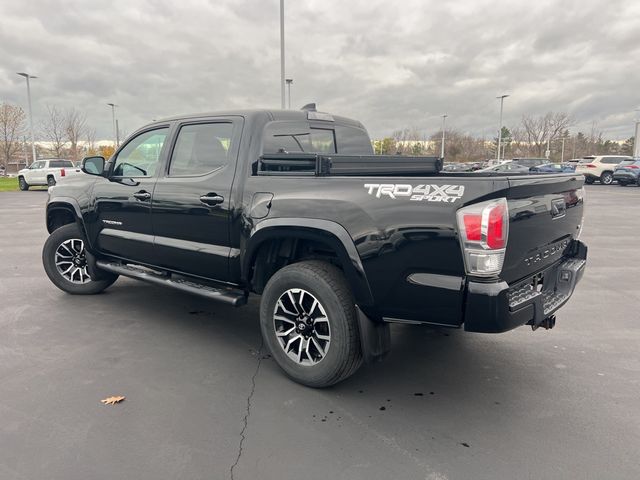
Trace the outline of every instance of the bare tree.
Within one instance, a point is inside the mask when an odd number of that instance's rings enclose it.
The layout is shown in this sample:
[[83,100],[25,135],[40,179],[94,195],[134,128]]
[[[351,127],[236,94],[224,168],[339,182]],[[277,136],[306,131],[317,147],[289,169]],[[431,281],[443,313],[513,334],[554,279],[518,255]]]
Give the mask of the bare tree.
[[82,112],[78,111],[74,108],[70,108],[65,115],[65,132],[67,141],[71,144],[71,155],[73,160],[78,160],[78,143],[85,132],[87,128],[86,121],[86,115]]
[[42,126],[42,131],[45,138],[51,146],[52,153],[58,158],[62,158],[65,145],[67,141],[66,120],[65,115],[54,106],[47,106],[47,117]]
[[86,142],[85,155],[96,155],[98,151],[96,147],[96,132],[95,128],[87,127],[85,131],[86,138]]
[[565,113],[560,112],[558,113],[548,112],[547,115],[536,117],[524,115],[522,119],[522,127],[525,140],[532,149],[535,155],[542,157],[546,149],[547,141],[552,142],[562,134],[571,125],[571,118]]
[[2,161],[6,168],[13,157],[21,147],[20,139],[25,130],[25,114],[21,107],[12,105],[3,102],[0,106],[0,150],[2,154]]

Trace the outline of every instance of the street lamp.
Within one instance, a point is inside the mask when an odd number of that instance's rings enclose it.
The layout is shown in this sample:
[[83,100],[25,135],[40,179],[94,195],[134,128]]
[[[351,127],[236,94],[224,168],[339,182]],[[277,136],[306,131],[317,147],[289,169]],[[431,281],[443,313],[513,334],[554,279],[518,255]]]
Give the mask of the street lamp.
[[640,158],[640,109],[636,109],[635,128],[634,140],[633,157],[636,158]]
[[441,158],[443,158],[444,160],[445,148],[445,122],[448,115],[443,113],[442,118],[442,131],[441,152]]
[[[39,77],[30,75],[27,73],[21,72],[16,73],[26,79],[28,102],[29,120],[30,128],[30,132],[32,148],[32,153],[33,161],[36,162],[36,153],[34,131],[33,124],[32,105],[30,89],[30,79],[35,79]],[[28,167],[28,159],[25,157],[26,166]]]
[[281,107],[284,111],[285,107],[285,45],[284,22],[284,0],[280,0],[280,36],[281,76]]
[[115,112],[115,108],[119,106],[113,103],[107,103],[107,105],[111,107],[112,111],[112,118],[114,133],[114,149],[118,147],[119,145],[119,134],[118,130],[116,117]]
[[506,94],[504,94],[495,98],[500,99],[500,111],[499,132],[498,141],[497,156],[497,160],[500,161],[500,155],[502,136],[502,129],[503,107],[504,99],[510,96]]
[[291,86],[293,82],[293,79],[289,78],[285,80],[288,88],[288,109],[291,109]]

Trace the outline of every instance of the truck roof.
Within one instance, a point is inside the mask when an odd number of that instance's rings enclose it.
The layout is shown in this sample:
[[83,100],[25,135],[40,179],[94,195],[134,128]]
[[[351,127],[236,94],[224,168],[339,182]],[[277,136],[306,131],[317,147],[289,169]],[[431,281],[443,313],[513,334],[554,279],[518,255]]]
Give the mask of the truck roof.
[[[266,115],[270,116],[272,120],[293,121],[308,121],[309,110],[291,110],[269,109],[242,109],[240,110],[231,110],[196,113],[180,115],[163,118],[153,122],[152,124],[179,120],[225,116],[239,116],[247,118]],[[330,114],[334,122],[344,125],[349,125],[361,128],[365,128],[363,124],[356,120],[341,116]]]

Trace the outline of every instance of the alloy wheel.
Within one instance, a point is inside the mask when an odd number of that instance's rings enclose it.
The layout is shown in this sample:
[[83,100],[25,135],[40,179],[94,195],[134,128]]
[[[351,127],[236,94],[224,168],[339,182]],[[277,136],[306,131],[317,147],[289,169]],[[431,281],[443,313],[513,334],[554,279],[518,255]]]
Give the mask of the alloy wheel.
[[320,362],[325,358],[330,346],[331,338],[330,324],[324,308],[317,298],[307,291],[299,288],[294,288],[285,291],[279,298],[276,304],[273,315],[274,327],[278,343],[290,359],[302,366],[312,366]]
[[75,238],[63,241],[58,247],[55,252],[55,262],[56,268],[62,277],[74,284],[85,284],[91,281],[87,271],[87,263],[85,253],[83,240]]

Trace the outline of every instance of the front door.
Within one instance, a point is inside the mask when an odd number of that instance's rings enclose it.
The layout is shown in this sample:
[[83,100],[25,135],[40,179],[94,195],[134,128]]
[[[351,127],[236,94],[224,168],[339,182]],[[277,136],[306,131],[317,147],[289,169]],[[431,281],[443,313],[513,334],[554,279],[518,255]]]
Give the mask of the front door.
[[229,229],[230,213],[230,198],[242,125],[242,119],[236,117],[180,123],[171,150],[170,159],[163,175],[157,181],[153,197],[153,227],[155,235],[155,249],[158,259],[158,265],[176,271],[222,281],[229,281],[229,258],[236,253],[230,247]]
[[155,259],[153,252],[153,235],[151,213],[152,198],[155,184],[165,156],[165,140],[168,136],[169,126],[144,131],[128,141],[108,164],[109,173],[108,178],[96,180],[93,192],[95,206],[96,220],[93,224],[93,231],[89,231],[89,236],[94,242],[100,252],[135,262],[153,264]]

